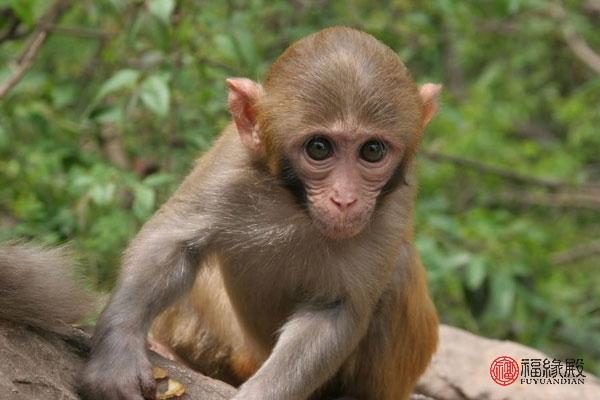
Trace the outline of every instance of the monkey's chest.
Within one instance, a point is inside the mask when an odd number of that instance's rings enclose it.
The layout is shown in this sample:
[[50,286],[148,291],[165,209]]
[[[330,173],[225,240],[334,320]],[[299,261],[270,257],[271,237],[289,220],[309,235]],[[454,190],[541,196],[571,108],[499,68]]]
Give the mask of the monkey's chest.
[[[266,243],[261,246],[238,248],[232,247],[219,258],[224,284],[239,321],[256,341],[267,347],[272,347],[277,337],[277,332],[296,310],[301,306],[323,296],[335,296],[335,290],[331,290],[331,286],[324,283],[336,278],[326,275],[326,256],[322,254],[303,254],[293,245],[280,244],[276,246]],[[321,289],[322,285],[329,287],[326,293]]]

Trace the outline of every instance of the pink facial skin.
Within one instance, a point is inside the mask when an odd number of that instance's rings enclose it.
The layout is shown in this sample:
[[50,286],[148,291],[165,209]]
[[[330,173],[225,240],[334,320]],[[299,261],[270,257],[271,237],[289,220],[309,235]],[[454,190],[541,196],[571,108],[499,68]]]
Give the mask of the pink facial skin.
[[[379,194],[398,166],[402,150],[395,137],[380,132],[354,131],[331,129],[299,135],[288,149],[287,153],[297,175],[304,185],[309,211],[319,230],[325,236],[335,239],[344,239],[352,237],[361,232],[368,224],[374,209]],[[333,145],[331,155],[323,160],[316,160],[310,157],[305,146],[314,137],[326,138]],[[385,144],[384,156],[380,161],[370,162],[361,157],[361,147],[370,140],[378,140]]]

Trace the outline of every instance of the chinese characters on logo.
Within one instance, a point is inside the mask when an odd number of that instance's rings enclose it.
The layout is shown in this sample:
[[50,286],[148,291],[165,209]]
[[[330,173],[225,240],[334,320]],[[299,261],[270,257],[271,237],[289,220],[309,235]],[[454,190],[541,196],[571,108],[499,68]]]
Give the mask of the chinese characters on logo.
[[583,372],[583,359],[566,359],[564,363],[561,360],[544,358],[545,359],[521,359],[521,383],[530,384],[583,384],[585,376]]
[[502,386],[507,386],[513,383],[520,377],[520,384],[585,384],[585,376],[583,369],[583,359],[567,359],[563,362],[557,359],[539,358],[529,358],[521,359],[520,364],[514,359],[508,356],[501,356],[494,359],[490,367],[490,375],[493,381]]

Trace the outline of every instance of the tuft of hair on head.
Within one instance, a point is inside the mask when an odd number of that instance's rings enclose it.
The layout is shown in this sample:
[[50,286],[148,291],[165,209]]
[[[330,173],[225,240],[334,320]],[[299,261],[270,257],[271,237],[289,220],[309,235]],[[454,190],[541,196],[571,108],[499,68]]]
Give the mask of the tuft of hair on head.
[[29,243],[9,242],[0,245],[0,320],[6,320],[21,324],[56,332],[62,332],[65,326],[79,321],[95,312],[96,304],[92,296],[84,290],[76,278],[74,272],[76,266],[66,247],[49,248]]

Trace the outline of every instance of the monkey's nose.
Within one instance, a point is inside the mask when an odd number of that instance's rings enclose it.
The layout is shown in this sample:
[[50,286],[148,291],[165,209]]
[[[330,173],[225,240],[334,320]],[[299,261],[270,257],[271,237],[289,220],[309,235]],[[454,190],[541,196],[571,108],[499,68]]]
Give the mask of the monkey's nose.
[[356,203],[357,199],[355,198],[339,198],[331,197],[330,199],[333,204],[341,211],[347,211],[352,205]]

